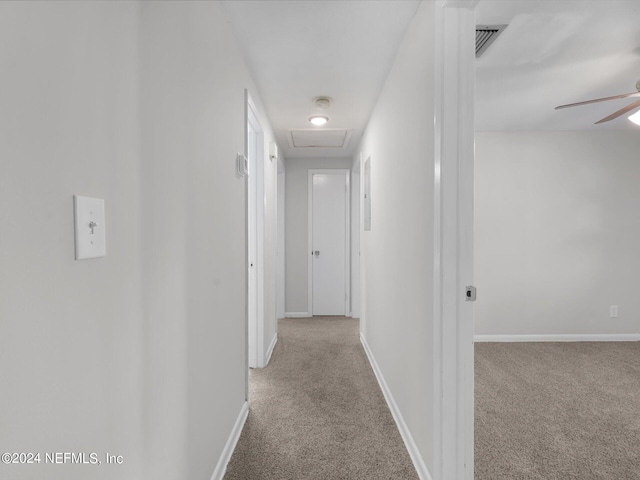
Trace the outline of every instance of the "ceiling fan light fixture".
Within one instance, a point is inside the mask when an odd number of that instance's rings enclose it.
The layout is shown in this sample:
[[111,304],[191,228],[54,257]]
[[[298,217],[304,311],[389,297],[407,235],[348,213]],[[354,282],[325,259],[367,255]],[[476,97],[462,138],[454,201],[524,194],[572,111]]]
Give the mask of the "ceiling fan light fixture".
[[640,111],[637,112],[629,116],[628,119],[632,122],[639,126],[640,126]]
[[309,122],[313,124],[315,126],[322,126],[326,124],[329,120],[330,119],[326,116],[322,115],[315,115],[308,118]]

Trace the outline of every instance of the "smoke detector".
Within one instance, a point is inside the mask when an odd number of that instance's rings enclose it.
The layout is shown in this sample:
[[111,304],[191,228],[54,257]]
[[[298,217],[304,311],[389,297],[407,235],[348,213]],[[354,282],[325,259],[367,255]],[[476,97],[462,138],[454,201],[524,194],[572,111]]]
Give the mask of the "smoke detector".
[[314,99],[315,105],[315,107],[321,109],[327,109],[330,107],[331,103],[331,98],[327,97],[318,97]]

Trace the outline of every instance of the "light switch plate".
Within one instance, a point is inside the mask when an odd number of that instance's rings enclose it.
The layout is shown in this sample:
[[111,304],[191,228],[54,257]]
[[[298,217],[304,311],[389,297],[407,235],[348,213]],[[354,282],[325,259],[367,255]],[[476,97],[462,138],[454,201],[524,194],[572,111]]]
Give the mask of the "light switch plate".
[[75,252],[76,260],[100,257],[106,256],[104,199],[74,195],[75,231]]

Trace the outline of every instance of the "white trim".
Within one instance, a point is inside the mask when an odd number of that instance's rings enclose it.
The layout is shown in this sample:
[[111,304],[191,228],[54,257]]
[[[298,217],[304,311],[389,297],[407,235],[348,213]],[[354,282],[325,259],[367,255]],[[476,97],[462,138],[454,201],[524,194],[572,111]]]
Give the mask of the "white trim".
[[313,316],[313,285],[312,281],[313,275],[312,255],[311,253],[313,249],[312,244],[313,219],[312,210],[313,207],[312,202],[313,195],[312,194],[312,177],[311,170],[308,171],[307,187],[308,191],[307,193],[308,201],[307,218],[308,222],[307,229],[307,241],[308,239],[307,256],[308,260],[307,265],[307,285],[308,289],[307,296],[307,307],[309,316]]
[[360,340],[370,364],[390,410],[419,477],[422,480],[433,480],[406,423],[394,398],[387,384],[371,350],[365,338],[361,333]]
[[[276,281],[277,304],[276,313],[276,332],[277,330],[277,318],[281,318],[285,316],[286,295],[286,244],[285,240],[286,234],[286,219],[284,214],[286,207],[286,191],[285,187],[286,181],[286,172],[283,158],[277,158],[276,187],[276,228],[277,258]],[[279,211],[282,205],[282,212]]]
[[311,317],[310,312],[285,312],[285,318],[306,318]]
[[225,474],[228,463],[236,446],[247,418],[249,410],[247,401],[245,401],[242,406],[239,414],[233,426],[224,448],[220,456],[217,464],[211,477],[211,480],[222,480]]
[[313,249],[312,241],[313,239],[313,174],[340,174],[345,176],[345,263],[344,267],[345,271],[345,290],[344,311],[345,316],[349,315],[350,295],[350,230],[351,226],[350,219],[350,169],[309,169],[308,172],[308,246],[307,250],[308,266],[308,306],[309,316],[313,316],[313,257],[311,253]]
[[640,341],[640,334],[526,334],[524,335],[475,335],[475,342],[610,342],[633,341]]
[[277,342],[278,337],[276,332],[273,337],[272,341],[267,350],[266,358],[265,361],[264,366],[267,366],[269,363],[275,346]]
[[249,208],[249,189],[248,166],[248,159],[247,155],[248,149],[248,124],[249,94],[248,89],[244,89],[244,123],[243,127],[244,135],[244,153],[247,160],[247,175],[243,176],[244,182],[244,197],[246,205],[244,222],[245,228],[245,263],[244,267],[245,271],[245,317],[244,321],[245,333],[245,366],[244,370],[245,382],[245,401],[248,401],[249,387],[249,317],[250,302],[249,297],[249,284],[250,280],[249,269],[249,247],[250,249],[249,226],[250,217]]
[[[264,361],[265,297],[265,279],[264,275],[265,265],[265,254],[264,250],[265,240],[265,213],[264,209],[265,183],[264,165],[265,161],[265,151],[264,132],[254,103],[249,92],[246,90],[246,113],[247,117],[245,153],[249,161],[250,168],[249,181],[249,188],[256,187],[247,200],[254,200],[255,218],[248,217],[250,222],[254,221],[256,248],[254,263],[255,290],[248,301],[255,302],[255,318],[248,317],[248,361],[251,368],[261,367]],[[251,162],[248,127],[249,123],[254,131],[256,143],[255,154],[255,164]],[[252,278],[249,273],[248,282]],[[252,172],[252,165],[255,169]],[[253,291],[249,287],[249,292]]]
[[[366,335],[367,331],[367,318],[365,308],[366,289],[365,268],[365,263],[366,259],[364,245],[364,172],[363,163],[364,161],[362,152],[360,152],[357,161],[357,169],[359,173],[359,216],[358,220],[359,226],[359,244],[358,248],[360,257],[359,260],[359,305],[360,331],[362,335]],[[367,158],[371,160],[371,155]]]
[[[360,268],[360,263],[361,237],[362,237],[360,221],[360,198],[361,194],[360,165],[359,161],[354,161],[350,171],[351,181],[350,204],[350,231],[351,235],[349,248],[351,253],[350,264],[350,317],[360,318],[361,304],[362,297],[360,293],[356,302],[354,302],[353,295],[354,291],[360,292],[361,277]],[[358,263],[358,268],[354,270],[354,263]],[[360,327],[360,332],[364,333],[361,322]]]
[[474,480],[474,467],[473,330],[473,303],[465,301],[464,285],[473,285],[473,223],[474,139],[475,17],[474,10],[477,0],[438,0],[435,6],[434,116],[434,326],[432,347],[434,352],[434,408],[433,412],[434,433],[432,470],[436,479]]
[[345,263],[344,267],[345,277],[345,293],[344,306],[345,316],[350,315],[351,293],[351,207],[351,172],[348,167],[345,171],[345,254]]

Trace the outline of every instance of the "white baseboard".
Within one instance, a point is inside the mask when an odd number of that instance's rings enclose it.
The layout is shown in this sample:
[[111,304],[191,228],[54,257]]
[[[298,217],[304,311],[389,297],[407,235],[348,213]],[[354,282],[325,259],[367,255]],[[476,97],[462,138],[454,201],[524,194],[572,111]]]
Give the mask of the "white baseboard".
[[307,312],[285,312],[285,317],[288,318],[302,318],[311,317],[311,315]]
[[211,480],[223,480],[226,471],[227,465],[231,457],[236,446],[249,412],[248,406],[248,402],[245,401],[236,420],[214,471],[211,477]]
[[277,333],[275,333],[271,343],[267,351],[267,352],[264,365],[267,366],[269,363],[275,346],[277,341]]
[[535,334],[531,335],[475,335],[474,342],[594,342],[607,341],[611,342],[624,341],[640,341],[640,334],[550,334],[540,335]]
[[396,403],[368,344],[364,336],[360,335],[360,339],[366,354],[394,419],[416,470],[421,480],[433,480],[424,461]]

